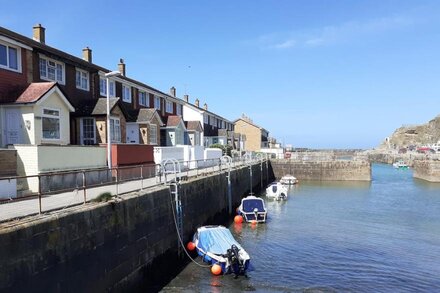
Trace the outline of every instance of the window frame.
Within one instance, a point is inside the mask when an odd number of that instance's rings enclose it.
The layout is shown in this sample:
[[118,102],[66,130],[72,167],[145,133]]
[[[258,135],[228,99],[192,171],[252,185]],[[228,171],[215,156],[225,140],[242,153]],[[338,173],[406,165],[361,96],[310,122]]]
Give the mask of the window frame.
[[[88,91],[90,90],[90,75],[88,71],[78,68],[76,68],[75,74],[76,88],[81,90]],[[78,87],[78,72],[80,75],[80,84]],[[84,87],[82,83],[84,80],[86,81],[86,86]],[[85,74],[85,79],[83,79],[84,78],[83,74]]]
[[[149,107],[149,94],[145,91],[140,90],[138,91],[138,95],[139,105],[141,105],[147,107]],[[143,103],[140,102],[142,101],[141,96],[143,93],[145,96],[145,102]]]
[[[60,84],[65,85],[65,63],[49,58],[43,55],[39,55],[39,71],[40,79],[44,80],[57,82]],[[49,62],[53,62],[55,64],[54,69],[54,79],[49,78]],[[45,61],[45,76],[42,75],[41,64],[42,59],[43,60]],[[61,66],[61,80],[58,80],[58,65]]]
[[[130,86],[123,84],[122,85],[122,101],[124,102],[131,103],[132,101],[132,97],[131,86]],[[127,95],[128,93],[128,97]]]
[[165,103],[165,111],[168,113],[173,113],[173,102],[166,100]]
[[203,116],[203,120],[204,124],[209,124],[209,115],[205,114]]
[[84,120],[90,120],[92,121],[93,131],[93,143],[90,145],[95,145],[96,143],[96,121],[94,117],[81,117],[80,122],[80,133],[81,145],[86,145],[88,144],[84,144]]
[[[154,98],[154,108],[160,111],[161,109],[161,99],[160,97],[155,95]],[[156,103],[158,103],[158,107],[157,105]]]
[[180,104],[176,103],[176,115],[182,116],[183,108],[184,107]]
[[[121,141],[121,126],[120,119],[121,118],[112,116],[111,118],[110,116],[110,139],[112,143],[120,143]],[[116,121],[118,122],[117,125],[119,130],[118,133],[118,140],[116,139],[114,133],[115,133],[115,129]]]
[[[41,116],[41,122],[42,140],[56,141],[60,141],[62,136],[61,129],[62,129],[61,124],[61,110],[59,109],[47,107],[43,107],[42,109]],[[43,122],[45,118],[52,119],[58,119],[58,138],[48,138],[44,136],[44,124]],[[45,110],[54,111],[58,112],[58,116],[44,113]]]
[[[22,64],[21,51],[21,47],[9,44],[8,42],[2,41],[0,38],[0,45],[4,46],[6,50],[6,65],[0,64],[0,68],[3,69],[19,73],[22,73]],[[10,67],[10,49],[15,49],[16,51],[16,55],[17,61],[16,59],[17,65],[17,69]]]
[[[150,123],[149,126],[149,144],[152,145],[157,145],[157,125],[153,123]],[[152,133],[153,133],[152,129],[154,129],[155,133],[155,135],[153,136]],[[152,141],[152,137],[154,137],[154,143],[153,141]]]
[[[107,92],[106,78],[100,76],[100,95],[106,97],[107,95],[106,90]],[[110,86],[110,97],[115,97],[115,81],[113,80],[109,80]],[[103,81],[104,86],[102,88],[102,86],[101,82]]]

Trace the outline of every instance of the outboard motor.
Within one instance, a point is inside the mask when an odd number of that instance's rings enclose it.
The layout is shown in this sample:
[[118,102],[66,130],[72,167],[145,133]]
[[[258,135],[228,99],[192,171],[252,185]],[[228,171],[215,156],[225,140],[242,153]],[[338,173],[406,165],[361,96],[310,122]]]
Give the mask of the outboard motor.
[[244,274],[244,266],[243,261],[240,259],[239,254],[239,250],[237,246],[233,244],[230,249],[227,250],[227,255],[231,270],[234,272],[236,278],[239,274]]

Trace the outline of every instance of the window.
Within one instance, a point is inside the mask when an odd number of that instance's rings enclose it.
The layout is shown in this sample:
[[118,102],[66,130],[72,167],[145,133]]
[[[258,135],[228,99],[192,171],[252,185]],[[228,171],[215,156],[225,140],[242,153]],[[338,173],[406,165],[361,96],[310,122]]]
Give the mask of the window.
[[146,92],[140,91],[139,92],[138,96],[139,100],[139,104],[144,106],[149,107],[149,99],[147,99],[148,96]]
[[81,121],[81,144],[84,145],[93,145],[96,143],[95,132],[95,119],[93,118],[82,118]]
[[2,68],[14,71],[21,72],[21,52],[20,48],[11,46],[6,44],[6,43],[1,42],[0,45],[0,68]]
[[155,108],[159,110],[160,110],[161,102],[160,97],[156,96],[154,96],[154,108]]
[[176,114],[182,116],[182,110],[183,106],[179,104],[176,104]]
[[[100,93],[102,96],[106,96],[107,94],[107,89],[106,78],[100,78]],[[110,96],[113,97],[115,96],[115,83],[114,81],[110,81],[109,83],[110,85]]]
[[169,101],[166,101],[166,112],[168,113],[172,113],[173,111],[173,103]]
[[217,122],[215,117],[211,116],[210,119],[210,125],[215,126]]
[[209,124],[209,116],[205,114],[206,115],[203,115],[204,120],[204,124]]
[[132,99],[131,98],[131,87],[123,85],[122,88],[122,100],[125,102],[131,103]]
[[40,78],[42,79],[59,82],[59,83],[64,84],[64,64],[47,58],[43,57],[40,56],[39,67],[40,65]]
[[120,120],[117,118],[112,118],[111,116],[110,121],[110,127],[111,141],[114,142],[121,142],[121,137]]
[[76,86],[79,90],[80,89],[88,91],[89,89],[89,73],[86,71],[78,69],[76,69]]
[[42,124],[43,138],[46,139],[54,139],[52,140],[60,139],[60,112],[59,110],[51,109],[45,109],[47,108],[43,109],[42,120]]
[[157,128],[156,124],[150,124],[149,127],[150,133],[149,137],[150,141],[150,144],[157,144]]

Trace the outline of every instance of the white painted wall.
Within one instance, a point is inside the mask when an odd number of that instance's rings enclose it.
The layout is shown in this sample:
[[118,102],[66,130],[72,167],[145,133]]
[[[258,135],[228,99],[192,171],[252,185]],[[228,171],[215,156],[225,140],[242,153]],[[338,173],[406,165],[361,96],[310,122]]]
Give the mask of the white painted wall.
[[276,158],[284,159],[284,152],[283,148],[262,148],[261,147],[260,152],[265,153],[271,154],[275,154]]
[[154,147],[154,158],[155,164],[161,164],[163,160],[169,159],[173,158],[177,160],[182,161],[184,160],[184,151],[182,147]]

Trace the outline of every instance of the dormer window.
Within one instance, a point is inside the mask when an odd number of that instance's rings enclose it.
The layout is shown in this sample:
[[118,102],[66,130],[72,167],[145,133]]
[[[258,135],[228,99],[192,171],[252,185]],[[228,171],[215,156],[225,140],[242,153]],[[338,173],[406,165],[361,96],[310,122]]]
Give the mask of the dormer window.
[[64,68],[64,64],[60,62],[41,56],[40,57],[39,65],[40,69],[40,78],[46,80],[58,82],[61,84],[64,84],[64,75],[65,77]]
[[0,68],[18,72],[21,72],[21,52],[20,48],[16,47],[0,41]]

